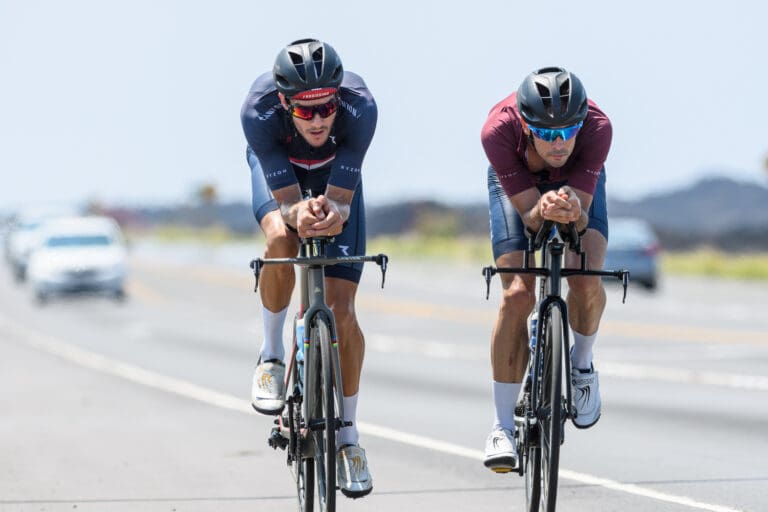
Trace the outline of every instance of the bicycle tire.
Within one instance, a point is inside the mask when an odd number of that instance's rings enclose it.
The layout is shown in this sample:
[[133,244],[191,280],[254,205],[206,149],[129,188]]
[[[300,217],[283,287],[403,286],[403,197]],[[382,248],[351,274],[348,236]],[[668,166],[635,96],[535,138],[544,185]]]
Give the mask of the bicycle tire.
[[[291,380],[288,389],[294,390],[294,399],[290,403],[288,423],[290,427],[290,439],[289,446],[291,450],[291,470],[296,486],[300,512],[313,512],[314,506],[314,489],[315,483],[314,458],[308,457],[306,445],[309,441],[302,438],[301,430],[306,423],[303,417],[303,387],[300,381],[300,368],[296,359],[295,350],[291,367]],[[295,319],[294,321],[294,343],[303,343],[303,340],[296,340]]]
[[529,512],[538,512],[540,503],[541,483],[541,470],[540,449],[534,444],[529,444],[525,454],[523,455],[525,467],[526,495],[526,501],[527,505],[526,510]]
[[562,313],[558,304],[554,303],[549,306],[544,325],[545,354],[541,392],[543,412],[540,422],[540,431],[541,491],[540,499],[542,512],[555,512],[558,484],[559,459],[563,425],[564,421],[562,391],[562,358],[564,329]]
[[320,362],[319,369],[316,373],[318,386],[314,388],[319,395],[315,401],[317,414],[313,419],[322,421],[322,426],[312,430],[315,452],[315,475],[317,483],[317,495],[320,512],[335,512],[336,484],[336,436],[337,424],[334,387],[333,388],[334,372],[331,357],[331,345],[330,330],[324,318],[317,318],[311,330],[311,339],[310,346],[315,351],[313,355],[315,360]]
[[[526,490],[526,512],[538,512],[540,504],[541,482],[541,459],[539,443],[540,436],[538,431],[540,427],[538,423],[530,425],[527,420],[522,426],[522,430],[518,435],[523,436],[520,453],[523,459],[521,462],[523,464]],[[538,351],[538,356],[537,360],[531,362],[533,368],[541,368],[539,362],[543,356],[543,351]],[[525,408],[526,414],[531,410],[531,398],[528,394],[526,398]],[[539,371],[529,378],[541,378]]]

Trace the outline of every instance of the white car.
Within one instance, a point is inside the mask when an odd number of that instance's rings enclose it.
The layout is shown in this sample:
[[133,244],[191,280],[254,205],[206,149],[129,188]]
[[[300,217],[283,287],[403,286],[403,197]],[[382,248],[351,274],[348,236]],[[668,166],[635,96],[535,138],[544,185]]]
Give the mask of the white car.
[[99,216],[90,216],[57,219],[45,223],[41,228],[41,242],[30,258],[27,271],[30,283],[39,302],[45,302],[52,294],[83,291],[105,291],[120,299],[124,298],[124,283],[126,275],[126,248],[119,226],[112,218]]

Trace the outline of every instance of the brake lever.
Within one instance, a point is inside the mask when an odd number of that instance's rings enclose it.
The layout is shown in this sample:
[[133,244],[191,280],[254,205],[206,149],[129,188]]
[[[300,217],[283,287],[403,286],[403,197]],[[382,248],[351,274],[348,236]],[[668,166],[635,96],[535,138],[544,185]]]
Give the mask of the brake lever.
[[382,290],[384,288],[385,282],[386,271],[387,271],[388,256],[384,254],[379,254],[376,259],[376,262],[380,267],[382,277],[381,286]]
[[629,271],[627,270],[620,270],[623,288],[623,298],[622,303],[624,304],[626,300],[628,284],[629,282]]
[[483,268],[483,275],[485,279],[487,288],[486,293],[486,300],[489,300],[490,288],[490,283],[493,275],[496,273],[494,267],[488,266]]
[[254,292],[258,292],[258,287],[261,267],[264,265],[261,259],[255,259],[250,262],[250,268],[252,268],[254,273],[255,281]]

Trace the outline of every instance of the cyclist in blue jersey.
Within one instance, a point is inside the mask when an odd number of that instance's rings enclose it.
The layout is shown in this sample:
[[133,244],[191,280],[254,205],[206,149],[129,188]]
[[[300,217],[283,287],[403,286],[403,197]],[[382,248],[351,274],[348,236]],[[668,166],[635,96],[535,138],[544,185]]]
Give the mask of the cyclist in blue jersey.
[[[361,165],[376,128],[377,106],[362,77],[344,70],[337,52],[329,44],[313,39],[302,39],[289,44],[278,54],[272,71],[259,76],[253,84],[241,110],[242,127],[248,144],[246,154],[251,171],[254,214],[266,238],[265,258],[294,257],[298,252],[299,238],[334,235],[336,240],[327,248],[330,256],[365,255],[365,218],[361,179]],[[336,317],[341,364],[345,421],[352,422],[352,426],[340,428],[337,438],[337,478],[342,492],[349,497],[363,497],[371,491],[372,483],[365,452],[359,445],[356,417],[359,384],[364,352],[364,338],[356,317],[354,303],[363,264],[341,264],[326,268],[326,298]],[[260,291],[263,307],[264,336],[253,380],[252,402],[255,409],[264,414],[278,415],[284,406],[285,351],[282,336],[286,313],[295,282],[293,265],[276,265],[263,268]]]

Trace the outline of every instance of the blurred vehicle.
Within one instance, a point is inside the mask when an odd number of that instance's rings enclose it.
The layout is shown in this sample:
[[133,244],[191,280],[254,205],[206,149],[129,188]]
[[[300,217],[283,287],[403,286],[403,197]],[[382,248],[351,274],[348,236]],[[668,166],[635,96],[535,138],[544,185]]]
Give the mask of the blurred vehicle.
[[638,283],[650,290],[656,289],[659,281],[658,258],[661,247],[658,238],[650,224],[644,220],[637,218],[617,218],[609,219],[609,237],[604,268],[613,270],[626,269],[630,271],[630,280]]
[[124,298],[124,284],[126,273],[126,249],[122,234],[117,223],[109,217],[96,216],[63,218],[45,222],[41,228],[41,244],[32,254],[28,266],[28,274],[29,280],[38,301],[45,302],[53,295],[67,292],[100,291],[109,293],[118,299]]
[[67,207],[45,206],[25,208],[15,215],[6,234],[4,251],[6,259],[17,282],[23,282],[26,278],[28,262],[33,251],[39,244],[41,234],[39,230],[45,221],[59,217],[74,215],[74,210]]
[[26,278],[28,261],[33,250],[39,243],[40,234],[39,229],[43,221],[35,220],[16,224],[10,231],[7,236],[5,254],[15,280],[22,283]]

